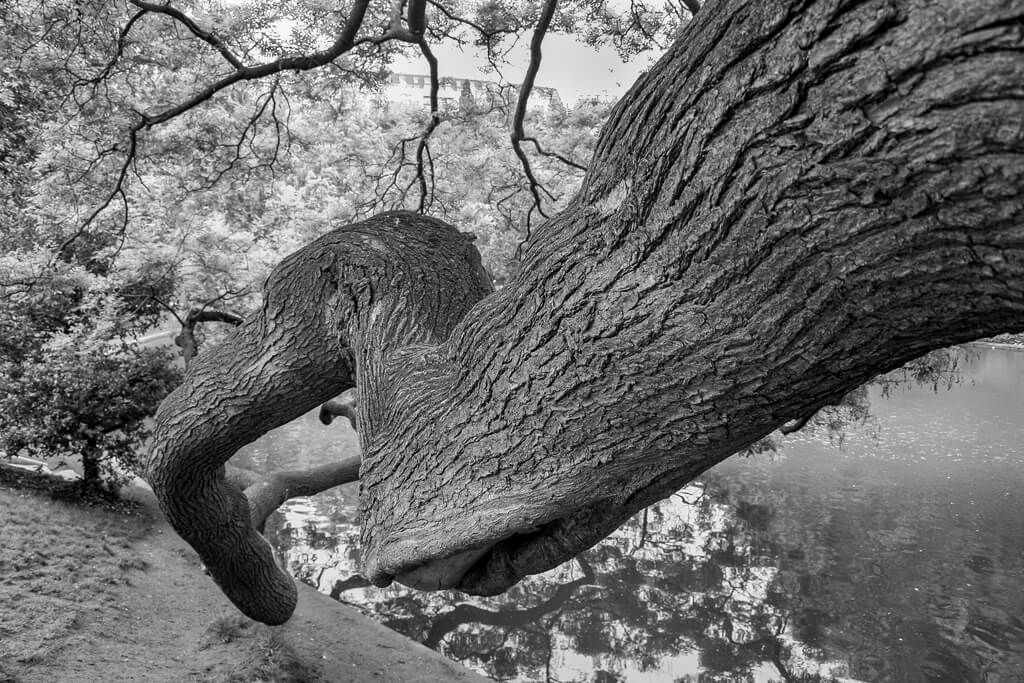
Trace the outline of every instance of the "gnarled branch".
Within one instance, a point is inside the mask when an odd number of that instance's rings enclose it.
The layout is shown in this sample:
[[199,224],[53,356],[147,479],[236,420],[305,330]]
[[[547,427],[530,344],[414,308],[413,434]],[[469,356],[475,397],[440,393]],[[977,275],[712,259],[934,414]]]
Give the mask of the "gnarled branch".
[[346,417],[349,421],[352,428],[358,431],[357,412],[357,395],[355,389],[350,389],[338,397],[324,403],[320,408],[318,417],[320,422],[325,425],[330,425],[335,417],[340,416]]
[[243,321],[243,317],[231,311],[203,308],[192,308],[184,319],[180,319],[181,329],[178,335],[174,337],[174,344],[180,348],[185,367],[188,368],[198,351],[198,342],[195,336],[195,329],[198,324],[206,322],[219,322],[238,327]]
[[[468,309],[493,289],[470,238],[439,221],[407,212],[393,212],[330,232],[282,262],[267,279],[263,307],[218,346],[195,358],[182,384],[160,405],[146,474],[172,527],[198,551],[209,571],[230,599],[247,615],[267,623],[280,623],[289,617],[297,598],[293,582],[276,564],[271,549],[253,524],[294,491],[305,491],[311,475],[319,482],[341,482],[358,470],[353,460],[311,474],[295,473],[265,482],[242,480],[223,466],[238,448],[354,386],[356,363],[378,363],[392,344],[436,343],[446,338]],[[386,397],[376,394],[360,399],[360,432],[367,439],[384,426],[377,416]],[[372,326],[372,321],[394,320],[400,327]],[[352,344],[363,350],[357,361]],[[236,483],[245,483],[250,499]]]

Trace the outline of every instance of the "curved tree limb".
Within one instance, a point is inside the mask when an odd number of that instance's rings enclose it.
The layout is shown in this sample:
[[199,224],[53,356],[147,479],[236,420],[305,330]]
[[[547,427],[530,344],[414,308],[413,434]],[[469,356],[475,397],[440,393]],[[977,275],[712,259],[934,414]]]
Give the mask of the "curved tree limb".
[[[393,338],[404,344],[439,343],[472,305],[493,289],[470,238],[435,219],[397,211],[330,232],[280,264],[267,280],[263,308],[218,346],[195,358],[181,386],[164,401],[158,412],[146,475],[169,522],[198,552],[214,579],[243,613],[270,624],[285,621],[294,607],[296,595],[292,581],[275,563],[273,553],[253,523],[308,481],[301,473],[246,486],[252,501],[237,484],[238,475],[229,476],[223,464],[244,444],[354,386],[356,364],[378,365]],[[360,437],[365,442],[383,426],[377,417],[385,397],[371,396],[360,400]],[[318,482],[341,482],[357,472],[355,464],[347,461],[314,476]]]
[[283,71],[306,71],[327,65],[356,46],[365,42],[372,42],[371,38],[356,39],[359,30],[362,26],[369,0],[356,0],[344,26],[332,45],[324,50],[305,55],[283,57],[257,65],[236,67],[234,71],[213,82],[179,103],[155,113],[143,115],[143,123],[146,128],[168,121],[206,101],[219,92],[239,82],[259,79],[275,75]]
[[191,309],[183,319],[179,318],[181,329],[178,335],[174,337],[174,344],[181,349],[181,353],[186,369],[188,368],[198,351],[198,343],[195,336],[195,329],[198,324],[206,322],[220,322],[235,326],[242,324],[243,320],[242,316],[230,311],[201,307]]
[[360,456],[353,456],[332,463],[301,469],[285,470],[262,474],[246,468],[225,464],[223,472],[224,480],[227,485],[242,490],[249,505],[250,513],[250,523],[259,533],[263,534],[267,518],[285,502],[293,498],[314,495],[338,486],[357,481],[360,462]]

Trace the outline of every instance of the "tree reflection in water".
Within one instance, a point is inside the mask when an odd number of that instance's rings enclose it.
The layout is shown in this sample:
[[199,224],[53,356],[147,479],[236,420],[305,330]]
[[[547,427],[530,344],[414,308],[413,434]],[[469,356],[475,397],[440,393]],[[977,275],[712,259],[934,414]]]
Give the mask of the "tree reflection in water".
[[[616,681],[620,680],[949,681],[1017,680],[1024,667],[1024,550],[1024,523],[1017,512],[1024,503],[1024,474],[1014,435],[994,422],[986,427],[984,467],[930,451],[943,429],[922,425],[915,403],[934,389],[972,381],[958,370],[973,361],[954,351],[852,394],[843,405],[824,412],[803,432],[777,440],[774,453],[729,461],[671,498],[647,509],[578,560],[525,581],[504,595],[482,600],[451,592],[420,593],[397,586],[378,590],[353,577],[357,563],[354,489],[290,504],[270,530],[295,575],[451,658],[500,680]],[[894,404],[903,417],[886,416],[880,430],[870,411]],[[902,391],[909,381],[925,384],[925,390]],[[1009,411],[1019,414],[1020,396]]]

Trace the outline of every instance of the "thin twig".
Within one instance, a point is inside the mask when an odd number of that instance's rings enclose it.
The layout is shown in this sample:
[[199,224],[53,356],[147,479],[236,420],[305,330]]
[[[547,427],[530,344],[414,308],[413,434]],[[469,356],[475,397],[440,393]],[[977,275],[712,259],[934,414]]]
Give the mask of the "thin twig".
[[558,153],[543,149],[538,140],[534,137],[524,137],[523,141],[533,143],[538,153],[542,155],[554,158],[569,166],[573,167],[587,173],[588,168]]

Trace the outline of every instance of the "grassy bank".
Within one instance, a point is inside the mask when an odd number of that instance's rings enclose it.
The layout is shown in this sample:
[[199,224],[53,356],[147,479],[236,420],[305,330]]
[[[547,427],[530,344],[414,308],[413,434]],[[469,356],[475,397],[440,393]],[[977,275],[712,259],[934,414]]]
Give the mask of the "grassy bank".
[[[48,481],[20,472],[0,469],[0,506],[5,520],[0,528],[0,672],[0,681],[119,680],[298,681],[310,678],[287,647],[276,641],[272,630],[230,613],[213,617],[206,611],[196,612],[184,626],[193,643],[182,642],[181,633],[150,639],[139,625],[145,614],[157,618],[152,582],[154,552],[145,542],[156,522],[144,507],[95,496],[83,500],[76,484]],[[166,565],[159,571],[172,585],[189,582]],[[192,662],[181,661],[187,651]]]
[[320,594],[301,586],[299,607],[288,625],[270,628],[239,615],[204,573],[196,555],[163,522],[144,493],[140,505],[103,497],[79,498],[77,484],[57,481],[0,466],[0,683],[107,681],[252,683],[258,681],[470,681],[483,679]]

